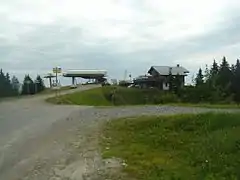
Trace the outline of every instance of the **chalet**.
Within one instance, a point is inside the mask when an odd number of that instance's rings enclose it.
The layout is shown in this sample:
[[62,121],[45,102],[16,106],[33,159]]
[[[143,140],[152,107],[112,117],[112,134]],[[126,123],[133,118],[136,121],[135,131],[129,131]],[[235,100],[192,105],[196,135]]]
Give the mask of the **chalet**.
[[178,65],[174,67],[168,66],[153,66],[149,69],[148,74],[148,75],[143,76],[139,76],[139,77],[135,79],[134,83],[142,87],[142,88],[147,87],[156,87],[163,90],[169,90],[169,76],[171,75],[174,77],[179,76],[181,80],[181,85],[184,86],[185,82],[185,78],[189,72],[188,70],[183,67],[179,65]]

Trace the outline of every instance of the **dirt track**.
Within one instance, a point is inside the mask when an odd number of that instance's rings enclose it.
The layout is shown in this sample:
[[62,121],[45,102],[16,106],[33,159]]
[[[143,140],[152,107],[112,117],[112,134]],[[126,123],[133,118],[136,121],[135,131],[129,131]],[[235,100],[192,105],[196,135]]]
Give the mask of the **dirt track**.
[[[196,108],[190,108],[163,106],[150,106],[107,108],[99,108],[79,106],[56,106],[44,103],[45,96],[15,100],[0,103],[0,180],[68,180],[94,180],[117,179],[115,174],[113,179],[111,176],[114,171],[109,171],[109,169],[118,169],[119,165],[117,161],[112,161],[107,163],[100,158],[97,140],[99,127],[103,121],[116,118],[139,115],[160,114],[194,113],[213,111],[224,111],[222,110]],[[225,111],[233,112],[237,110],[227,110]]]

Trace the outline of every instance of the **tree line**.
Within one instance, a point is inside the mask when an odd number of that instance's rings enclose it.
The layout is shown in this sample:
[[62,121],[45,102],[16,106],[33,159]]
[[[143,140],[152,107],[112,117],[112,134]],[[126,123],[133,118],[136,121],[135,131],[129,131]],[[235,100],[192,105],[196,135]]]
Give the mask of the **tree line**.
[[219,64],[214,60],[210,68],[208,68],[207,64],[204,70],[200,68],[194,79],[194,85],[188,86],[185,87],[178,92],[178,94],[182,101],[187,102],[193,102],[197,103],[199,102],[222,103],[230,103],[234,102],[239,103],[240,101],[240,62],[238,58],[235,64],[230,65],[226,58],[227,57],[223,57],[221,63]]
[[0,71],[0,98],[5,97],[9,97],[13,96],[24,95],[35,94],[40,92],[44,90],[45,88],[44,82],[42,78],[38,75],[34,81],[33,80],[29,75],[25,75],[24,79],[22,84],[21,84],[16,76],[12,76],[12,78],[11,78],[9,73],[4,73],[2,69]]

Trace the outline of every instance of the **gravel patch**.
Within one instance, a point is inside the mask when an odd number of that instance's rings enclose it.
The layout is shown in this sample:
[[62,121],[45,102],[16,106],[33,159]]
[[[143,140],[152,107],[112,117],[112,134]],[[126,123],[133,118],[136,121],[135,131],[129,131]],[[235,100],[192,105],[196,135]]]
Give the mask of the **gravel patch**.
[[[89,180],[124,179],[124,174],[119,173],[122,165],[121,161],[116,159],[103,160],[101,157],[100,150],[98,144],[98,139],[100,135],[100,128],[105,121],[125,117],[148,115],[164,115],[197,113],[214,112],[226,112],[230,113],[235,112],[240,112],[239,110],[224,109],[215,109],[183,107],[159,106],[137,106],[135,107],[122,107],[100,108],[89,107],[81,108],[73,107],[73,111],[66,117],[57,121],[53,121],[50,127],[41,134],[39,134],[22,142],[16,146],[13,156],[16,156],[17,158],[10,157],[2,163],[2,170],[0,167],[0,179],[15,180]],[[63,107],[58,110],[63,111]]]

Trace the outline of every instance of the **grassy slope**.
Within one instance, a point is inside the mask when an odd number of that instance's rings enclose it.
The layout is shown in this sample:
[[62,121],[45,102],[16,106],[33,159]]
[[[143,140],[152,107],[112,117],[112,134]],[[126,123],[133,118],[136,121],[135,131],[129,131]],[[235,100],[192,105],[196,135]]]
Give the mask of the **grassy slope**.
[[200,103],[196,104],[188,103],[170,103],[167,105],[177,106],[192,107],[198,107],[211,108],[226,109],[236,109],[240,108],[240,105],[236,104],[214,104]]
[[[58,104],[72,104],[83,105],[104,106],[108,106],[113,105],[113,101],[111,98],[111,94],[114,90],[114,87],[100,87],[102,88],[98,88],[84,91],[62,96],[58,98],[51,98],[46,101]],[[114,105],[135,105],[152,104],[156,104],[157,99],[159,102],[162,93],[158,90],[154,89],[148,90],[137,89],[133,88],[129,88],[117,87],[114,100]],[[167,99],[170,101],[171,97],[167,96],[164,96],[163,102]]]
[[107,101],[102,92],[101,88],[94,88],[96,89],[92,89],[84,91],[78,92],[71,94],[64,95],[59,98],[55,98],[55,97],[47,99],[48,102],[59,104],[71,104],[82,105],[101,106],[109,106],[112,104],[108,101]]
[[202,179],[213,180],[234,180],[240,178],[240,174],[239,170],[240,166],[240,114],[201,114],[197,115],[185,115],[169,116],[151,117],[131,118],[118,120],[109,122],[106,126],[104,133],[104,138],[102,139],[103,153],[103,157],[119,157],[125,160],[128,165],[125,169],[129,176],[138,179],[146,180],[195,179],[204,180]]
[[[166,104],[176,106],[200,107],[211,108],[239,108],[240,106],[236,104],[203,104],[175,103],[171,103],[178,101],[176,97],[170,94],[163,93],[155,89],[144,90],[132,88],[128,88],[118,87],[116,91],[115,101],[115,105],[133,105],[156,104]],[[80,105],[103,106],[112,106],[113,103],[110,97],[111,92],[113,91],[113,87],[103,87],[74,93],[69,95],[65,95],[58,98],[51,98],[46,101],[58,104],[73,104]]]

